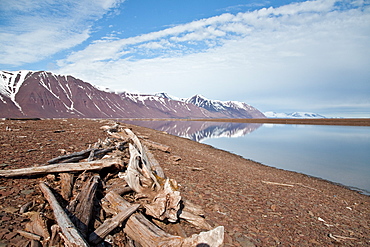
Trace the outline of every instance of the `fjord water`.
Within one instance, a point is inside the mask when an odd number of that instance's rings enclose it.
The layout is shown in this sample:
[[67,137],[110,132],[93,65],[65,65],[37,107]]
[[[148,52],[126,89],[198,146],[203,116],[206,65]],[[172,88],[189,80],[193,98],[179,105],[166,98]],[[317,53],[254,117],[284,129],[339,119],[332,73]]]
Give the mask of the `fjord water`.
[[[253,160],[269,166],[291,171],[295,171],[341,184],[360,191],[365,194],[370,194],[370,127],[342,126],[304,125],[263,124],[202,122],[192,121],[130,121],[130,123],[168,132],[168,133],[188,138],[240,155],[245,158]],[[280,181],[288,183],[290,181]]]

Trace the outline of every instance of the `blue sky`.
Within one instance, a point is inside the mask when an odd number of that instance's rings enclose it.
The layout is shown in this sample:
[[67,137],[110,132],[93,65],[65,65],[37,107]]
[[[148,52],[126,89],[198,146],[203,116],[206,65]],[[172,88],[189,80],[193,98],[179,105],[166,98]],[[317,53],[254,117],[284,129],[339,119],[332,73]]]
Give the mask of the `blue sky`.
[[304,111],[314,112],[331,117],[370,117],[370,0],[271,1],[205,0],[63,0],[1,0],[0,5],[0,70],[45,70],[60,74],[69,74],[88,82],[114,90],[145,93],[165,92],[178,97],[189,97],[195,94],[201,94],[210,99],[243,101],[256,107],[262,111],[274,111],[281,112]]

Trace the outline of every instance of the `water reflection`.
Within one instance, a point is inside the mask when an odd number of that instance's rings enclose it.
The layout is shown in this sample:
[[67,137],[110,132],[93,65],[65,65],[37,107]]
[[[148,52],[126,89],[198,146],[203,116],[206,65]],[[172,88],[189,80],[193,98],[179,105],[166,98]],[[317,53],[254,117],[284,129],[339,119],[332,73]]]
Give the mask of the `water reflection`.
[[261,124],[240,123],[222,122],[214,122],[192,121],[162,121],[158,120],[154,121],[132,120],[126,120],[122,122],[137,125],[169,133],[169,134],[187,138],[197,142],[201,142],[205,140],[210,138],[229,137],[237,137],[244,136],[254,131],[263,125]]
[[336,126],[298,125],[251,124],[243,123],[187,121],[138,121],[123,121],[125,122],[166,132],[170,134],[188,138],[200,142],[240,155],[244,157],[267,165],[286,170],[294,171],[321,178],[357,189],[365,194],[370,195],[370,127]]

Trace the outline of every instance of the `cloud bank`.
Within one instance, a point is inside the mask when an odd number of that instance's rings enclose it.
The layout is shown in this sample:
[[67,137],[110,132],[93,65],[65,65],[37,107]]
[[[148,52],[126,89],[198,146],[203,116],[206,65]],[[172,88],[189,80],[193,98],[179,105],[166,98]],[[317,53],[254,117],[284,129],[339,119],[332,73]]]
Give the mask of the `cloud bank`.
[[122,2],[121,0],[81,0],[77,1],[71,0],[58,1],[48,0],[2,0],[0,3],[0,41],[1,45],[0,52],[0,63],[13,65],[15,66],[39,61],[47,57],[64,50],[76,46],[89,38],[93,22],[101,18],[105,14]]

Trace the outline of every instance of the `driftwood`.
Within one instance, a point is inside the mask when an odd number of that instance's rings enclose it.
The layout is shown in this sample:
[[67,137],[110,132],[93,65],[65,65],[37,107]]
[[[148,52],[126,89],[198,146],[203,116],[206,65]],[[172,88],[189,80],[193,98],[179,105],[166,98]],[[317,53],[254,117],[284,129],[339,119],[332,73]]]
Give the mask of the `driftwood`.
[[60,173],[61,185],[61,194],[63,198],[67,201],[69,200],[69,199],[72,195],[73,186],[74,180],[74,175],[69,173]]
[[65,238],[66,239],[73,245],[84,247],[90,246],[88,244],[81,235],[67,215],[61,206],[60,206],[52,192],[49,188],[45,183],[40,183],[40,188],[42,191],[45,197],[53,210],[55,218]]
[[103,168],[113,166],[111,165],[121,164],[121,161],[118,157],[113,159],[106,159],[89,162],[71,163],[66,163],[50,165],[34,167],[25,168],[10,170],[0,170],[0,177],[8,177],[25,176],[38,175],[50,173],[69,172],[73,172],[89,170],[100,170]]
[[109,219],[108,219],[99,227],[92,233],[90,234],[89,238],[89,242],[93,244],[97,244],[102,241],[105,237],[107,235],[118,226],[125,220],[133,213],[138,209],[140,205],[136,204],[129,207],[128,206],[126,210],[122,211],[113,217]]
[[42,237],[36,234],[30,232],[19,230],[16,231],[20,234],[20,235],[32,240],[40,241],[42,238]]
[[294,185],[290,184],[279,183],[275,182],[265,181],[262,180],[261,182],[266,184],[275,185],[283,186],[290,187],[294,187]]
[[29,213],[25,213],[30,217],[30,222],[27,223],[25,227],[26,231],[27,231],[40,236],[44,239],[48,239],[50,236],[48,231],[45,217],[39,212],[27,212]]
[[[47,161],[48,164],[52,164],[64,162],[62,163],[68,163],[63,161],[69,160],[74,158],[79,157],[80,159],[81,160],[88,157],[91,151],[91,149],[87,149],[89,150],[84,150],[80,152],[76,152],[74,153],[61,156],[59,156],[50,160]],[[78,161],[79,159],[75,160]]]
[[87,158],[91,159],[88,161],[92,161],[95,158],[101,158],[106,154],[116,149],[116,147],[110,147],[112,148],[102,149],[89,149],[78,152],[73,153],[61,156],[59,156],[48,161],[47,162],[48,164],[65,163],[73,163]]
[[[166,177],[159,163],[147,147],[169,152],[165,145],[145,140],[142,144],[137,136],[131,130],[122,128],[118,123],[111,127],[104,127],[111,136],[94,144],[93,148],[67,155],[60,156],[49,161],[49,165],[21,169],[0,171],[0,175],[5,177],[39,175],[46,175],[47,180],[57,189],[53,192],[46,183],[40,182],[40,188],[52,210],[53,217],[44,205],[37,206],[38,212],[26,211],[36,209],[34,200],[22,206],[21,213],[30,217],[30,221],[26,225],[25,231],[19,233],[31,240],[27,246],[65,246],[69,247],[84,246],[106,246],[107,241],[109,246],[139,246],[143,247],[160,246],[180,246],[184,247],[199,246],[217,247],[222,245],[224,234],[224,228],[220,226],[213,229],[205,219],[204,212],[200,207],[182,199],[176,181]],[[182,226],[188,223],[194,225],[197,229],[206,231],[188,237]],[[112,158],[106,159],[101,159],[107,152],[112,152]],[[58,175],[48,173],[59,173],[59,180],[54,178]],[[175,235],[168,233],[164,229],[171,230]],[[88,162],[81,162],[83,158]],[[66,163],[71,161],[80,163]],[[88,171],[99,171],[94,173]],[[62,197],[57,195],[58,191]]]
[[[145,216],[140,213],[134,213],[128,220],[124,229],[125,233],[132,239],[143,247],[162,246],[172,246],[193,247],[202,244],[214,247],[219,246],[223,243],[224,233],[224,228],[220,226],[210,231],[194,235],[189,238],[185,238],[169,234],[165,232],[148,220]],[[103,208],[109,212],[117,212],[126,210],[131,205],[116,193],[112,192],[106,195],[103,201]]]
[[204,211],[198,206],[197,206],[189,201],[183,201],[183,208],[182,206],[179,212],[179,218],[184,220],[193,225],[196,226],[201,229],[208,230],[212,229],[211,225],[205,220],[204,215]]
[[60,233],[61,231],[59,226],[57,225],[52,225],[51,228],[51,236],[48,247],[57,246],[59,246],[59,244],[61,240]]
[[140,155],[139,151],[131,143],[129,147],[130,153],[130,162],[127,169],[127,173],[125,179],[130,187],[141,196],[139,197],[147,198],[150,202],[143,205],[147,210],[147,214],[152,216],[161,220],[167,219],[171,222],[175,222],[178,220],[177,213],[180,208],[180,202],[181,198],[180,193],[177,189],[177,184],[174,180],[168,179],[161,181],[159,177],[154,175],[155,174],[147,162],[147,157],[144,152],[143,148]]
[[95,195],[98,185],[100,179],[99,174],[91,177],[87,183],[85,183],[82,189],[75,199],[71,201],[67,208],[67,209],[71,215],[71,220],[83,236],[85,237],[87,236],[88,228],[92,214],[93,210]]

